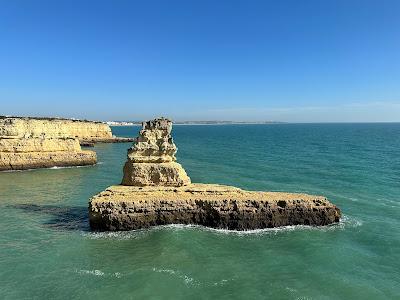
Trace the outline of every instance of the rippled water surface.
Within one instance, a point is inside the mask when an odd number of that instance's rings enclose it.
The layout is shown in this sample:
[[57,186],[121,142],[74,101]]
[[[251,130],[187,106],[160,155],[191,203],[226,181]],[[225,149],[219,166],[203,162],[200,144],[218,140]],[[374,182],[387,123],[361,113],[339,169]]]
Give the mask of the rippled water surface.
[[[342,209],[344,216],[340,224],[322,228],[294,227],[246,232],[232,232],[213,230],[195,226],[168,226],[145,230],[115,233],[90,233],[87,217],[87,203],[90,196],[113,184],[120,182],[128,144],[97,144],[94,149],[98,155],[99,164],[89,167],[49,169],[0,173],[0,299],[80,299],[267,299],[400,299],[400,124],[279,124],[274,125],[184,126],[174,126],[174,137],[179,149],[178,158],[194,181],[235,185],[246,189],[303,192],[325,195]],[[135,136],[140,127],[114,127],[114,134],[122,136]]]

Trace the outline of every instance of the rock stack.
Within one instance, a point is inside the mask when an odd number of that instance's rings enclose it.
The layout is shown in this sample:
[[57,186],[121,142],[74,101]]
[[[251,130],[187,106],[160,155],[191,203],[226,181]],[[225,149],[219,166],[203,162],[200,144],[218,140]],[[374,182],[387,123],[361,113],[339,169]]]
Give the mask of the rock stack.
[[217,228],[235,230],[245,230],[292,225],[304,225],[319,226],[331,224],[339,221],[341,214],[340,209],[328,201],[325,197],[304,194],[272,192],[247,191],[234,187],[212,184],[191,183],[189,178],[181,165],[176,162],[175,154],[177,150],[171,136],[172,121],[161,118],[143,123],[143,127],[132,148],[128,150],[128,159],[124,167],[124,175],[121,185],[112,186],[91,198],[89,205],[89,219],[92,230],[129,230],[169,224],[195,224]]
[[172,124],[170,120],[163,118],[150,121],[144,122],[143,127],[133,145],[128,151],[128,159],[124,167],[124,173],[122,185],[135,186],[174,186],[176,187],[190,184],[190,179],[180,164],[176,162],[175,156],[177,149],[171,136]]

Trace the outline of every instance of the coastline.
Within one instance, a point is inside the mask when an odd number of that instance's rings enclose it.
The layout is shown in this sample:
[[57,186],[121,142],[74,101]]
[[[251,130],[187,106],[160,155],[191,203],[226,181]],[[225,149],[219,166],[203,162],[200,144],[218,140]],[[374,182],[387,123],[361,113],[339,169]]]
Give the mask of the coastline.
[[[181,122],[174,123],[174,126],[181,126],[185,125],[192,126],[202,126],[223,125],[270,125],[287,124],[291,124],[293,123],[279,122],[222,122],[208,123],[196,122],[190,123],[182,122]],[[111,127],[129,127],[133,126],[137,127],[138,126],[142,126],[141,123],[135,123],[130,125],[122,124],[111,124],[113,125],[107,124]]]
[[[387,276],[397,279],[397,253],[390,250],[397,246],[398,221],[395,217],[397,187],[392,165],[385,162],[395,162],[399,141],[396,137],[400,130],[399,125],[309,125],[283,126],[237,126],[203,127],[205,132],[213,133],[213,128],[220,130],[222,138],[208,148],[208,134],[199,135],[188,126],[180,127],[179,149],[178,154],[189,174],[198,181],[237,185],[243,189],[285,191],[323,195],[343,209],[343,214],[338,223],[325,226],[307,226],[299,225],[242,231],[218,229],[197,225],[165,225],[132,231],[92,232],[88,223],[87,202],[88,197],[121,180],[121,169],[128,145],[120,144],[96,147],[101,163],[91,167],[49,168],[44,170],[8,171],[0,174],[0,185],[3,191],[1,220],[3,241],[1,251],[5,258],[18,264],[19,268],[3,263],[11,279],[2,286],[2,294],[12,295],[18,285],[22,289],[18,296],[27,298],[47,291],[47,284],[63,282],[66,292],[80,291],[82,283],[89,284],[98,279],[100,287],[93,292],[101,296],[107,293],[130,295],[133,283],[139,290],[144,282],[150,287],[162,283],[179,286],[179,291],[168,295],[178,297],[181,290],[194,297],[202,291],[207,298],[214,296],[213,290],[223,293],[230,289],[245,299],[248,294],[240,284],[251,277],[250,289],[265,289],[265,275],[274,283],[279,276],[288,284],[283,287],[277,283],[277,290],[271,297],[290,296],[337,297],[366,296],[359,289],[366,290],[373,298],[379,298],[384,292],[389,298],[398,292],[390,280],[386,285],[381,285]],[[243,147],[229,147],[241,140],[250,140],[246,147],[266,154],[250,160],[243,152]],[[119,136],[140,128],[128,127],[115,127],[114,134]],[[365,266],[357,273],[363,281],[340,281],[344,277],[351,278],[359,266]],[[83,273],[78,270],[102,270],[103,276]],[[36,265],[44,266],[34,270],[38,276],[23,276]],[[86,289],[77,296],[84,298],[94,291]],[[153,268],[160,270],[174,270],[175,274],[153,272]],[[195,284],[185,283],[184,275],[195,279]],[[112,280],[118,283],[112,287],[100,284]],[[334,273],[335,286],[326,278]],[[396,135],[385,135],[394,126]],[[288,146],[295,138],[299,144],[295,147]],[[222,287],[213,283],[228,280]],[[297,292],[286,291],[285,287],[296,288]],[[371,288],[379,283],[381,292]],[[210,279],[209,270],[218,270]],[[121,273],[121,278],[111,277],[116,272]],[[379,134],[370,136],[371,128]],[[376,181],[376,174],[380,174],[382,180]],[[348,149],[348,154],[337,150]],[[371,271],[378,276],[370,277]]]

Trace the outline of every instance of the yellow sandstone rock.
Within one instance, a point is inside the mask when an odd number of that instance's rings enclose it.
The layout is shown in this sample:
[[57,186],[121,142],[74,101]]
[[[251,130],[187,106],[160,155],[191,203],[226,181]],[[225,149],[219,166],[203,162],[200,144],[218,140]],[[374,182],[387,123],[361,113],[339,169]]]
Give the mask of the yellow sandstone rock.
[[60,166],[71,166],[92,165],[96,163],[96,153],[93,151],[83,151],[77,139],[67,138],[40,138],[36,137],[32,138],[8,138],[0,137],[0,171],[9,170],[19,170]]
[[93,142],[91,143],[102,142],[130,142],[134,140],[131,138],[122,138],[113,136],[111,129],[107,124],[101,122],[82,120],[71,119],[53,118],[20,117],[8,117],[0,116],[0,137],[17,138],[77,138],[82,143]]
[[96,153],[92,151],[82,151],[80,144],[79,139],[94,138],[99,139],[112,138],[111,129],[105,124],[92,122],[61,119],[38,118],[0,117],[0,171],[9,170],[19,170],[36,168],[70,166],[92,165],[96,163]]
[[339,221],[341,214],[340,209],[333,205],[323,196],[289,193],[247,191],[234,187],[211,184],[192,183],[181,165],[176,162],[175,154],[177,150],[171,136],[172,121],[161,118],[143,123],[143,128],[131,149],[128,150],[128,159],[124,167],[124,176],[121,185],[110,187],[91,198],[89,205],[89,217],[91,228],[97,230],[129,230],[169,224],[196,224],[216,228],[236,230],[247,230],[292,225],[307,225],[318,226],[331,224]]
[[124,174],[122,182],[123,185],[138,186],[180,186],[190,184],[190,179],[181,165],[177,163],[175,155],[177,150],[171,135],[172,123],[169,119],[161,118],[150,121],[144,122],[143,127],[133,145],[128,151],[128,159],[124,167]]
[[50,152],[30,152],[22,153],[0,152],[0,171],[11,170],[21,170],[41,168],[60,167],[77,166],[92,165],[96,164],[96,153],[93,151],[54,151]]
[[99,122],[75,120],[66,119],[50,118],[13,117],[0,117],[0,136],[5,137],[22,138],[41,137],[64,138],[78,138],[79,140],[104,139],[111,139],[113,136],[110,127],[106,124]]
[[71,138],[0,138],[0,152],[38,152],[61,151],[82,151],[78,140]]
[[325,197],[303,194],[275,192],[267,192],[245,191],[235,187],[212,184],[201,184],[197,183],[179,187],[149,186],[144,187],[126,186],[112,186],[92,198],[89,205],[89,218],[92,229],[101,230],[128,230],[144,228],[158,225],[177,224],[194,224],[223,229],[238,230],[246,230],[293,225],[306,225],[319,226],[331,224],[339,221],[341,214],[339,209],[328,201]]
[[187,175],[185,171],[180,164],[175,162],[161,163],[133,163],[129,160],[125,165],[123,171],[124,171],[124,175],[122,183],[124,185],[139,186],[181,186],[186,185],[190,183],[190,179]]

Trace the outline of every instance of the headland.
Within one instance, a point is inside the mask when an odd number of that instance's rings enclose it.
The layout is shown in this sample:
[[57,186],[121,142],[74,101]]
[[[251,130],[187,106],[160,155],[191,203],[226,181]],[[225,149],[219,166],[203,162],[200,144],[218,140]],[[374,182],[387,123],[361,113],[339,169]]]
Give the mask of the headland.
[[12,117],[0,116],[0,171],[9,170],[19,170],[41,168],[92,165],[96,163],[97,159],[95,151],[81,150],[81,145],[88,146],[98,142],[128,142],[133,140],[130,138],[122,138],[114,137],[109,126],[100,122],[73,119],[51,118],[25,117]]

